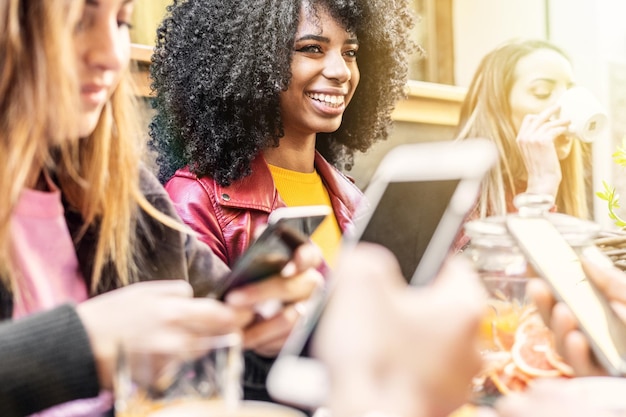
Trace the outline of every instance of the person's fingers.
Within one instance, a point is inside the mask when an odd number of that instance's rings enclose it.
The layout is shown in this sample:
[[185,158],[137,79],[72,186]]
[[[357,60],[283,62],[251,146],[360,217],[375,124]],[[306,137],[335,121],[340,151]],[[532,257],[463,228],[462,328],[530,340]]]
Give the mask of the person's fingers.
[[574,370],[575,374],[578,376],[597,376],[602,375],[606,376],[607,372],[598,364],[596,358],[591,350],[586,336],[581,331],[572,331],[567,335],[564,343],[565,347],[565,359]]
[[452,256],[446,262],[438,275],[433,282],[433,286],[439,288],[438,294],[449,302],[453,299],[456,306],[462,307],[466,317],[480,317],[484,310],[484,304],[487,297],[487,293],[481,282],[478,274],[470,260],[462,256]]
[[557,117],[561,106],[554,104],[538,114],[530,114],[525,116],[520,127],[516,140],[522,151],[526,148],[528,148],[527,152],[537,152],[536,146],[540,146],[553,145],[555,138],[566,134],[571,121]]
[[[382,317],[388,314],[390,300],[394,300],[395,295],[407,289],[407,285],[401,273],[400,267],[394,255],[384,247],[369,243],[360,243],[355,247],[344,251],[333,274],[331,294],[320,321],[313,344],[314,353],[328,362],[338,364],[339,368],[349,366],[356,360],[368,357],[386,338],[378,332],[367,331],[366,329],[376,329]],[[359,340],[364,347],[357,352],[348,352],[344,349],[335,349],[330,341],[345,338],[346,332],[352,332],[350,338]],[[396,324],[386,327],[382,327],[382,331],[392,329]]]
[[553,121],[555,122],[550,122],[544,126],[545,135],[544,135],[543,139],[551,145],[553,145],[555,141],[558,137],[566,134],[568,130],[568,124],[561,121]]
[[543,124],[547,122],[557,120],[556,118],[560,111],[560,104],[552,104],[536,115],[535,119],[537,123]]
[[610,305],[613,310],[619,318],[621,320],[626,323],[626,304],[619,302],[612,301],[611,300]]
[[256,353],[261,356],[266,357],[276,357],[279,353],[286,340],[286,335],[285,337],[278,339],[272,341],[261,345],[252,350]]
[[477,282],[482,289],[482,285],[478,274],[471,260],[465,256],[460,256],[452,255],[447,258],[441,268],[437,276],[433,281],[433,286],[437,286],[441,287],[463,285],[463,283],[468,283],[473,287]]
[[567,306],[562,303],[557,303],[554,307],[550,318],[549,325],[554,334],[555,340],[555,346],[560,354],[565,357],[566,354],[565,339],[570,332],[577,330],[578,326],[576,320]]
[[548,131],[555,131],[560,132],[557,136],[565,133],[571,123],[567,120],[563,119],[553,119],[555,120],[550,120],[545,123],[544,122],[543,128]]
[[244,331],[244,346],[246,349],[253,350],[257,353],[263,356],[276,356],[284,344],[290,332],[291,328],[289,328],[278,326],[268,326],[264,321],[251,326]]
[[535,151],[535,153],[538,149],[553,150],[556,138],[566,134],[568,129],[568,124],[561,121],[555,121],[530,129],[520,130],[517,139],[517,143],[521,151],[527,150],[528,152]]
[[586,337],[578,328],[578,323],[569,309],[563,303],[557,303],[554,307],[550,326],[554,333],[556,346],[557,350],[568,364],[573,368],[576,375],[583,376],[599,375],[604,373],[597,364],[592,352],[588,341]]
[[286,306],[280,312],[269,319],[257,322],[248,327],[244,331],[244,346],[248,349],[252,349],[257,350],[261,347],[272,350],[280,349],[284,341],[303,312],[301,307],[303,304],[299,302]]
[[584,257],[583,256],[582,263],[586,276],[594,283],[597,288],[611,300],[620,302],[626,304],[626,274],[620,270],[612,266],[610,267],[603,266]]
[[227,304],[238,307],[250,307],[267,300],[278,300],[287,303],[298,301],[310,297],[313,292],[323,286],[324,282],[323,276],[316,269],[309,269],[290,278],[285,278],[281,276],[277,276],[236,289],[228,293],[226,300]]
[[541,112],[537,114],[528,114],[523,118],[520,130],[525,129],[531,129],[536,130],[540,126],[549,121],[554,119],[558,112],[560,108],[558,105],[552,105]]
[[555,306],[556,302],[548,285],[542,279],[530,279],[526,287],[527,298],[536,305],[544,323],[549,326],[551,321],[552,310]]
[[450,256],[445,261],[438,276],[435,281],[435,285],[439,285],[457,280],[459,275],[470,275],[476,277],[470,279],[474,280],[478,280],[478,274],[475,269],[471,260],[464,256]]
[[320,266],[323,260],[323,258],[320,249],[312,243],[308,243],[299,246],[294,253],[291,260],[280,273],[284,277],[289,277],[298,272],[303,271],[309,268],[316,268]]
[[256,227],[253,234],[253,239],[255,240],[259,238],[259,237],[267,227],[267,225],[265,224],[263,224]]
[[376,244],[360,242],[356,247],[351,250],[346,251],[340,259],[336,269],[336,275],[340,284],[349,286],[353,286],[347,282],[358,280],[366,276],[369,281],[378,281],[392,282],[399,288],[406,287],[406,282],[402,275],[398,261],[391,251],[382,246]]
[[212,299],[200,298],[168,300],[162,300],[163,308],[162,313],[166,322],[175,327],[179,327],[195,334],[202,335],[217,335],[231,332],[238,329],[238,317],[234,310],[220,302]]
[[321,253],[315,245],[308,243],[299,246],[294,253],[293,257],[283,269],[279,275],[231,291],[226,297],[226,302],[234,306],[249,307],[267,300],[274,299],[288,303],[309,297],[315,289],[324,285],[324,279],[320,272],[315,269],[322,263]]
[[140,291],[145,294],[148,292],[155,295],[166,295],[183,297],[188,298],[193,296],[193,289],[190,284],[186,281],[178,279],[180,280],[164,280],[144,281],[133,284],[123,288],[120,290],[131,291]]
[[292,321],[284,317],[293,313],[290,311],[282,311],[269,319],[256,322],[244,329],[244,346],[248,349],[254,349],[275,339],[284,337],[289,333],[292,328],[293,327],[287,323]]
[[256,317],[256,313],[253,308],[232,308],[234,313],[235,321],[237,328],[243,329],[248,326],[253,322]]

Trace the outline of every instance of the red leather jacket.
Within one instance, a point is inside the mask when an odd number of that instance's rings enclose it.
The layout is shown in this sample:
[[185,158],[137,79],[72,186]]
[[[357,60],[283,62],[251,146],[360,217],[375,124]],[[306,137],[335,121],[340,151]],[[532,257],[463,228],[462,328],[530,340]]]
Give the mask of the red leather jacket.
[[[235,182],[227,187],[222,187],[209,177],[198,178],[186,168],[177,171],[165,186],[182,220],[199,234],[199,239],[208,244],[219,257],[228,265],[232,265],[250,244],[255,234],[255,228],[266,224],[269,214],[275,209],[286,205],[278,194],[268,167],[263,157],[260,155],[253,160],[251,167],[253,174]],[[320,154],[316,153],[315,166],[328,191],[333,209],[340,228],[344,232],[352,226],[354,213],[363,195],[356,185],[323,158]]]

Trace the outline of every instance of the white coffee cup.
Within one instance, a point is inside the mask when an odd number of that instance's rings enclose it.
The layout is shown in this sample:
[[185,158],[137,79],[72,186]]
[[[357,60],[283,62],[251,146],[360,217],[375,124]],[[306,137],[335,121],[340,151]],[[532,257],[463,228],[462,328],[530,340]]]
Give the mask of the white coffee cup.
[[576,136],[581,140],[585,142],[593,142],[602,132],[608,125],[608,116],[600,103],[592,93],[586,88],[579,86],[575,86],[565,91],[558,101],[561,107],[560,114],[560,118],[570,120],[569,132]]

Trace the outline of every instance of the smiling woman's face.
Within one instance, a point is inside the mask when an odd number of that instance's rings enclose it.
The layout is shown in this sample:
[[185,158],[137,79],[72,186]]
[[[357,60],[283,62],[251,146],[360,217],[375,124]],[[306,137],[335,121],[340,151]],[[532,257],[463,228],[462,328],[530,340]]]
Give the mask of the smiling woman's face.
[[124,72],[130,61],[130,42],[129,27],[133,9],[133,0],[86,0],[82,16],[76,28],[74,39],[79,81],[80,95],[80,136],[84,137],[90,135],[96,127],[103,109],[118,85]]
[[[509,96],[509,103],[511,111],[511,119],[516,131],[518,131],[525,116],[529,114],[537,114],[556,103],[563,92],[574,84],[574,78],[571,64],[563,55],[551,49],[539,49],[521,58],[514,69],[515,80]],[[558,137],[555,143],[559,159],[563,159],[570,153],[572,137]]]
[[294,43],[294,51],[291,66],[292,77],[287,91],[281,92],[280,105],[283,123],[286,134],[294,133],[308,135],[324,132],[332,132],[338,129],[341,123],[343,114],[356,90],[360,77],[357,61],[358,42],[356,35],[347,31],[322,8],[318,8],[315,13],[308,13],[304,7],[300,14],[300,21]]

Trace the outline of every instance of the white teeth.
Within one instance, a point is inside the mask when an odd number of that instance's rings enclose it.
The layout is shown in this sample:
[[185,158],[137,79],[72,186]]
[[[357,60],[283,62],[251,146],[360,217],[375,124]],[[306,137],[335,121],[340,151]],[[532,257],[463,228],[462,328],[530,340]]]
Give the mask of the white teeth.
[[333,107],[338,107],[344,104],[344,95],[332,95],[317,93],[309,93],[308,96],[315,100],[322,102],[327,105]]

